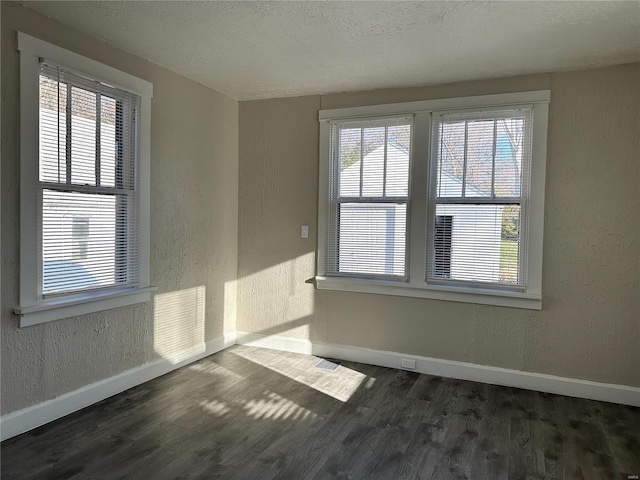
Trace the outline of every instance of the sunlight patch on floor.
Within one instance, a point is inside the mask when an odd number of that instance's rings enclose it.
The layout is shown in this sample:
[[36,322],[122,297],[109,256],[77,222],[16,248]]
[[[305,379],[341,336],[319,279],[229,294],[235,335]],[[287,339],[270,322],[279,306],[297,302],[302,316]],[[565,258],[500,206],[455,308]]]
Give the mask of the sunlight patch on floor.
[[232,410],[224,403],[216,400],[211,401],[204,401],[200,402],[200,406],[207,412],[217,417],[222,417]]
[[254,399],[248,401],[244,406],[245,414],[255,419],[288,420],[301,420],[314,419],[318,416],[309,410],[300,406],[294,402],[273,392],[265,392],[264,398]]
[[367,379],[367,385],[372,385],[375,380],[362,373],[341,365],[335,370],[331,371],[315,368],[314,366],[320,358],[309,355],[301,355],[298,362],[287,362],[287,357],[278,352],[272,353],[265,349],[241,349],[231,352],[241,357],[279,374],[285,376],[345,403],[363,384]]

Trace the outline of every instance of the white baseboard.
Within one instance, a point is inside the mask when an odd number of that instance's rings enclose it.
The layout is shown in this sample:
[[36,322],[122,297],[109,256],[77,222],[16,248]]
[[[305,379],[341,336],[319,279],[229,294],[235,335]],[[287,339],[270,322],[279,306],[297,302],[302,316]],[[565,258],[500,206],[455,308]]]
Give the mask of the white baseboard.
[[621,385],[610,384],[474,364],[370,349],[352,346],[318,342],[281,336],[270,336],[238,331],[217,338],[200,347],[187,350],[167,358],[163,358],[89,385],[44,402],[4,415],[0,419],[0,440],[5,440],[60,418],[145,382],[229,347],[236,343],[297,353],[308,354],[393,368],[401,368],[401,358],[415,360],[417,372],[428,374],[519,388],[640,407],[640,388]]
[[0,419],[0,440],[4,440],[15,436],[67,415],[138,385],[200,359],[220,351],[236,343],[236,336],[234,332],[217,338],[204,344],[152,362],[121,373],[106,379],[87,385],[76,390],[35,405],[4,415]]
[[247,345],[345,360],[393,368],[401,368],[401,358],[415,360],[417,372],[440,376],[531,390],[640,407],[640,388],[622,385],[610,384],[537,373],[514,370],[462,362],[425,357],[337,344],[331,344],[279,336],[266,336],[253,333],[237,331],[237,343]]

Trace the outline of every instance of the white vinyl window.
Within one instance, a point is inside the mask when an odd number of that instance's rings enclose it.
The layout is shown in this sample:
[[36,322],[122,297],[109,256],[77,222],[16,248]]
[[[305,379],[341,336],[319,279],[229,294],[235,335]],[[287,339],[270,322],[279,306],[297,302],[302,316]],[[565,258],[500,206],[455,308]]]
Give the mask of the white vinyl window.
[[321,159],[317,288],[410,296],[537,309],[541,308],[542,240],[546,136],[549,92],[543,91],[321,111]]
[[21,315],[22,326],[149,300],[148,242],[149,166],[149,109],[151,84],[20,33],[21,72],[21,304],[15,311]]
[[433,150],[430,164],[431,172],[429,214],[430,235],[428,239],[427,280],[431,283],[472,285],[479,284],[520,290],[526,288],[526,225],[526,200],[528,195],[531,154],[531,107],[522,107],[504,110],[475,111],[463,113],[438,113],[433,115]]
[[407,207],[409,200],[409,153],[411,141],[411,118],[393,118],[386,120],[338,123],[333,125],[332,138],[332,154],[335,159],[331,173],[330,212],[331,219],[330,226],[331,241],[328,245],[327,268],[331,274],[397,278],[406,278]]

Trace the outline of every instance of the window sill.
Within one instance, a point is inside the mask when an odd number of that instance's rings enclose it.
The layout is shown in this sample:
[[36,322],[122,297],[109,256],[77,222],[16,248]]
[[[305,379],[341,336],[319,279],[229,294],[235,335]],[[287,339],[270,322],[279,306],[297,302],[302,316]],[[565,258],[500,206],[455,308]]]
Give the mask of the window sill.
[[432,285],[417,286],[393,281],[377,280],[350,279],[341,278],[316,276],[316,289],[400,296],[422,298],[469,303],[536,310],[542,310],[542,301],[540,295],[509,291],[499,291],[489,289]]
[[50,300],[31,306],[22,306],[14,308],[14,313],[20,316],[20,327],[24,327],[99,311],[141,303],[150,301],[152,292],[158,289],[154,286],[147,286],[138,288],[122,290],[111,290],[107,292],[94,293]]

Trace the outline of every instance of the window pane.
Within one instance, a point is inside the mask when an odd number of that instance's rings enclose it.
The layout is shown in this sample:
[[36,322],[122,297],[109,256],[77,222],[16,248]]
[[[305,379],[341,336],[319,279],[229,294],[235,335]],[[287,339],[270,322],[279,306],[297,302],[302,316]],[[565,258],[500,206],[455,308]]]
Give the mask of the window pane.
[[518,264],[520,213],[520,205],[484,205],[448,204],[437,205],[434,229],[434,257],[431,278],[478,282],[517,284],[518,280]]
[[66,183],[66,110],[67,84],[58,82],[44,75],[40,75],[39,128],[39,161],[40,181],[62,183]]
[[361,128],[339,129],[339,163],[339,196],[346,197],[355,197],[360,196],[360,178],[361,138]]
[[497,127],[496,156],[495,167],[495,197],[519,197],[521,189],[521,178],[524,130],[524,118],[508,118],[497,120]]
[[44,189],[43,194],[43,293],[85,289],[111,285],[120,281],[121,277],[118,270],[126,255],[125,250],[126,245],[122,238],[126,197],[119,197],[112,195],[86,194],[71,192],[61,192]]
[[385,196],[408,196],[409,176],[409,167],[411,132],[411,125],[388,126],[387,133],[387,154],[386,177],[386,183]]
[[465,139],[465,122],[453,122],[451,123],[442,123],[440,133],[440,140],[439,159],[437,181],[437,197],[461,197],[464,167]]
[[405,276],[406,218],[407,211],[406,204],[366,204],[347,203],[339,205],[338,234],[338,272],[344,273]]
[[493,161],[494,129],[495,120],[490,120],[472,121],[467,123],[467,153],[465,183],[464,194],[465,197],[487,197],[491,196]]
[[411,124],[390,126],[374,127],[350,128],[339,129],[339,197],[408,197]]
[[71,183],[91,186],[96,184],[95,171],[96,143],[96,111],[97,97],[95,93],[76,87],[72,87],[71,100],[72,121],[71,126]]
[[116,160],[118,150],[116,136],[116,100],[112,98],[102,95],[101,100],[100,144],[100,186],[115,187],[115,182]]
[[514,284],[518,283],[519,258],[519,254],[521,215],[521,207],[518,205],[508,205],[504,207],[502,214],[501,237],[500,272],[500,281],[504,283]]
[[376,127],[374,128],[363,128],[363,150],[362,187],[362,196],[367,197],[379,197],[383,195],[383,190],[385,151],[385,127]]
[[525,117],[509,116],[499,112],[494,116],[487,113],[481,114],[489,118],[465,120],[445,121],[440,124],[437,173],[437,197],[445,197],[471,198],[478,197],[521,197],[522,163],[525,145]]

